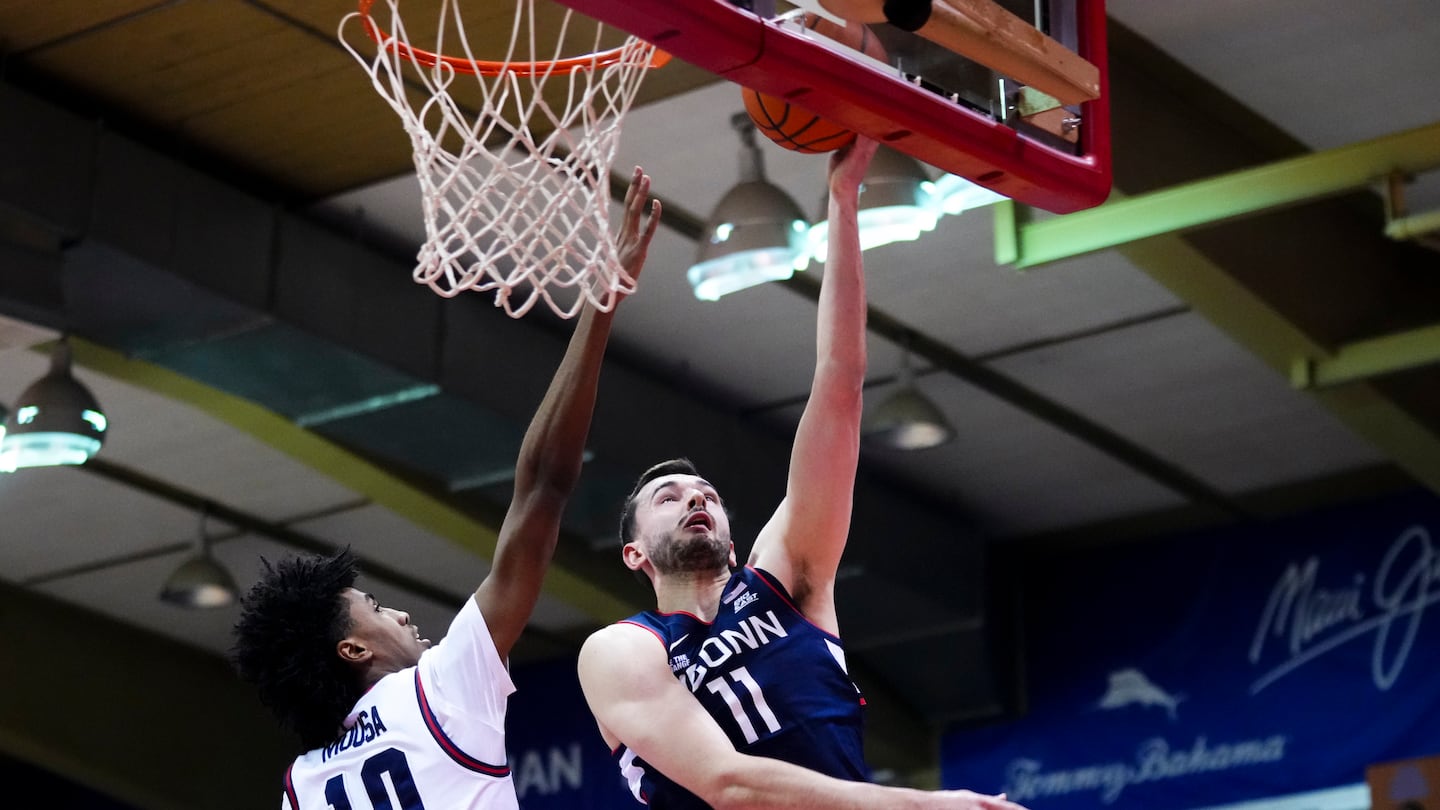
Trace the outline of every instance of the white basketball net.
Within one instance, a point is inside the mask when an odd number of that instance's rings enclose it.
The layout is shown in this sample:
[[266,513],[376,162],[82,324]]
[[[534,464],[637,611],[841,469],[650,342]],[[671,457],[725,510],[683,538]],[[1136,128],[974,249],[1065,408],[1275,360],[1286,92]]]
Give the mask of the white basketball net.
[[[357,21],[363,27],[366,15],[353,12],[340,23],[340,41],[371,75],[375,88],[400,116],[414,148],[414,163],[421,188],[427,240],[419,253],[414,278],[447,298],[466,290],[495,293],[495,304],[517,318],[543,299],[561,318],[573,317],[587,301],[606,312],[636,284],[620,265],[608,224],[610,168],[617,148],[623,115],[630,107],[653,54],[653,46],[632,36],[613,65],[597,63],[603,28],[598,24],[588,64],[567,73],[553,67],[527,76],[523,68],[488,76],[460,72],[444,61],[428,67],[412,49],[395,0],[384,0],[391,10],[388,26],[370,16],[381,41],[374,56],[363,55],[346,37],[346,27]],[[557,61],[573,14],[566,9],[560,34],[550,46],[536,42],[534,0],[516,0],[516,15],[504,65]],[[466,62],[476,62],[460,18],[460,0],[443,0],[433,53],[462,55]],[[540,92],[549,81],[568,83],[560,110],[549,105]],[[480,90],[480,108],[467,111],[450,93],[472,86]]]

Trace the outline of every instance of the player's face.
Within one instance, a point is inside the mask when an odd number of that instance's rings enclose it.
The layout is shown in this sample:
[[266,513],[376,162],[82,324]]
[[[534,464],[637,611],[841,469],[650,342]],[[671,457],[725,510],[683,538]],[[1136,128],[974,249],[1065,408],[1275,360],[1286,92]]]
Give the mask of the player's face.
[[363,645],[372,654],[372,665],[383,671],[397,671],[418,663],[421,653],[431,645],[431,641],[421,637],[418,627],[410,622],[409,613],[380,605],[372,595],[350,588],[345,593],[352,625],[349,637]]
[[639,493],[635,512],[637,540],[658,572],[663,574],[715,572],[734,562],[728,516],[714,487],[698,476],[679,474],[662,477],[648,483]]

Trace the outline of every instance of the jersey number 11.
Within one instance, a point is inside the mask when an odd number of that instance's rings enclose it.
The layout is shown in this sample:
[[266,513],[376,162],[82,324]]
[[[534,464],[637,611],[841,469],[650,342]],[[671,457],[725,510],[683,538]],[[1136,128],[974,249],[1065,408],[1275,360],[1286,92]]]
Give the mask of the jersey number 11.
[[[759,738],[755,726],[737,694],[722,676],[707,683],[706,689],[715,694],[720,695],[730,709],[745,738],[747,743],[755,743]],[[744,666],[735,669],[728,673],[730,679],[743,686],[748,693],[755,707],[756,712],[764,723],[769,734],[780,730],[780,724],[777,718],[766,702],[761,688]]]

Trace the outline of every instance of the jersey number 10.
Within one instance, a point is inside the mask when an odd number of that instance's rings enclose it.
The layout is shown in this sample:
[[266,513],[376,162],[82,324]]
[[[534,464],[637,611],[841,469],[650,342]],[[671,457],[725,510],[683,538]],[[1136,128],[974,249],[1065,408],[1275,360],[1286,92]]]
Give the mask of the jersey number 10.
[[[414,782],[407,760],[403,752],[394,748],[388,748],[366,759],[361,768],[361,780],[373,810],[425,810]],[[353,810],[349,797],[345,789],[343,774],[338,774],[327,781],[325,788],[325,798],[334,810]],[[397,808],[392,805],[386,782],[386,775],[401,805]]]

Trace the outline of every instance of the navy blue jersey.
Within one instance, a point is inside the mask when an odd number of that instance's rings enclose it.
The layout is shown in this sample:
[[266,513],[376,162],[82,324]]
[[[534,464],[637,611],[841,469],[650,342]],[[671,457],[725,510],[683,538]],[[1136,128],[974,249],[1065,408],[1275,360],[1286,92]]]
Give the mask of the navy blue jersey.
[[[862,781],[869,777],[863,759],[862,726],[863,698],[848,674],[841,640],[809,622],[795,607],[785,588],[769,573],[749,567],[736,571],[725,586],[716,620],[708,623],[688,613],[643,612],[624,621],[652,630],[666,649],[673,674],[686,685],[741,752],[783,760],[842,779]],[[633,794],[642,802],[663,810],[708,807],[703,801],[659,773],[623,745],[614,753]]]

